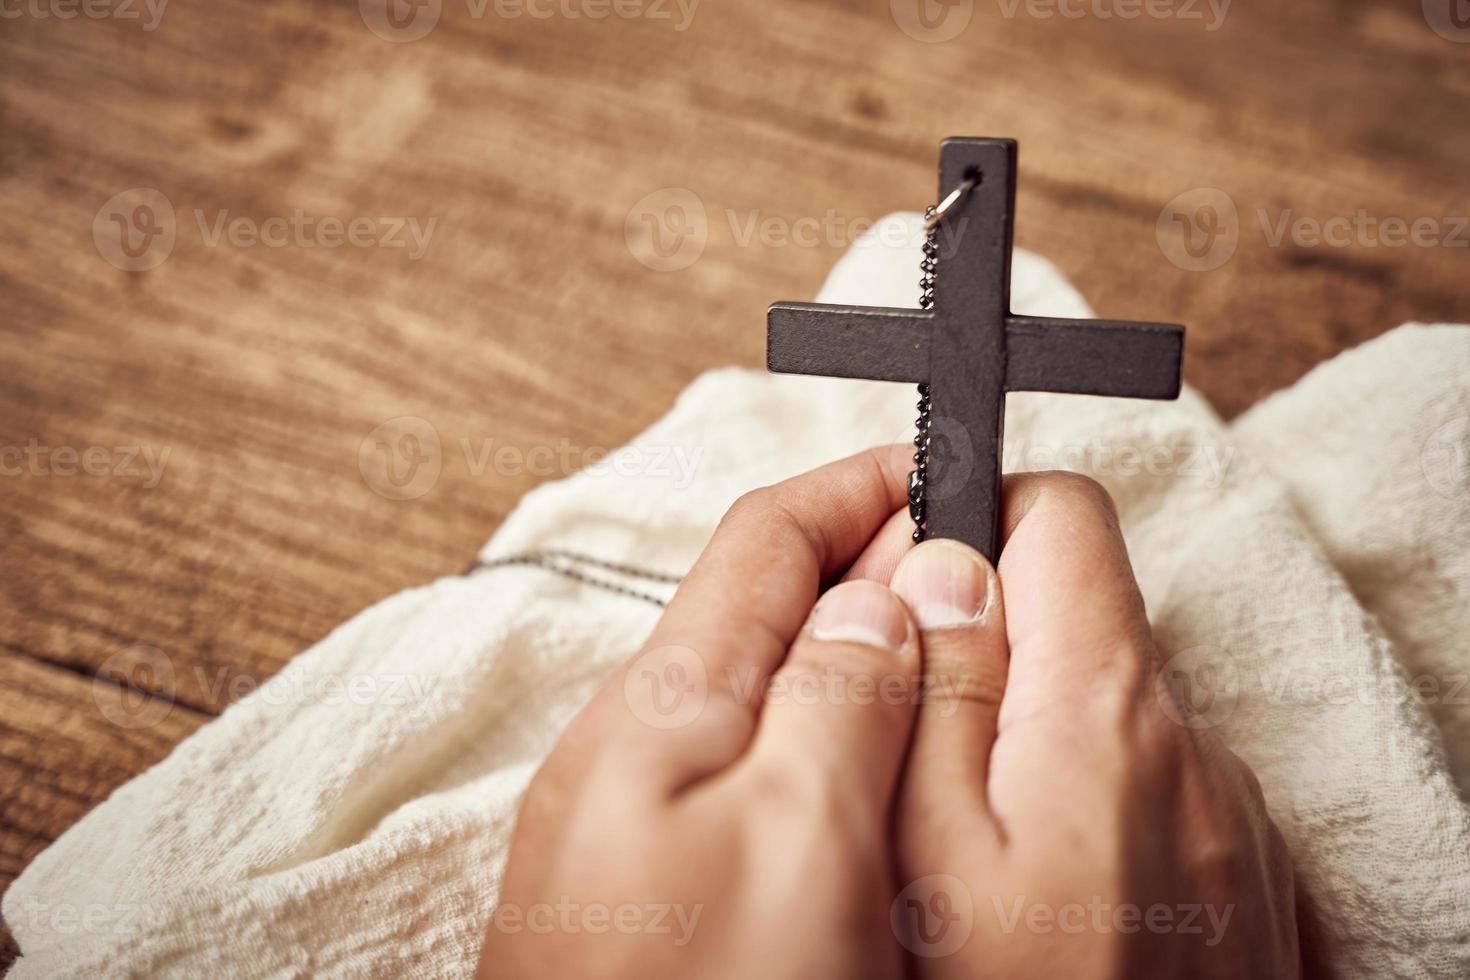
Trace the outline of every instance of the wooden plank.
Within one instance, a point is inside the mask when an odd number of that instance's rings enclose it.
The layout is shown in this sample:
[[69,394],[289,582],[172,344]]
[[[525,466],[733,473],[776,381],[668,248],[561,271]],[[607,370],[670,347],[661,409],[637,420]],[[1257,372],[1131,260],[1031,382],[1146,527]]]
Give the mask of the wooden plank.
[[[1450,219],[1464,214],[1463,161],[1470,157],[1470,47],[1436,37],[1411,3],[1233,5],[1219,29],[1175,18],[1039,17],[984,3],[955,40],[927,45],[903,34],[885,3],[701,3],[686,31],[665,20],[472,17],[455,2],[425,39],[390,45],[368,30],[356,4],[169,4],[154,32],[122,19],[11,18],[0,37],[0,284],[7,354],[0,368],[0,451],[21,450],[22,472],[0,477],[0,665],[27,673],[37,658],[85,677],[141,643],[173,663],[172,698],[210,714],[365,604],[462,567],[526,490],[623,441],[662,413],[697,372],[723,364],[763,365],[763,311],[774,298],[809,296],[860,229],[886,212],[929,204],[937,141],[952,134],[1014,136],[1022,147],[1016,242],[1052,258],[1106,318],[1175,320],[1190,326],[1185,375],[1230,416],[1333,354],[1408,319],[1464,317],[1470,286]],[[106,201],[132,188],[156,188],[173,208],[175,245],[157,269],[129,273],[108,262],[93,235]],[[1272,240],[1281,220],[1351,218],[1359,214],[1435,222],[1442,245],[1389,247],[1358,231],[1345,248]],[[1198,272],[1169,231],[1171,201],[1191,218],[1203,187],[1224,191],[1235,211],[1236,250],[1220,267]],[[144,757],[84,729],[48,780],[113,783]],[[324,246],[319,225],[296,231],[301,219],[413,219],[430,232],[418,257],[404,221],[401,247]],[[1,818],[49,840],[81,812],[7,798]],[[397,437],[427,432],[438,438],[438,477],[391,481],[411,474]],[[281,248],[229,236],[236,218],[286,224]],[[13,723],[38,732],[55,721],[42,698],[16,700]],[[555,449],[557,470],[537,473],[494,450]],[[64,474],[96,447],[104,475]],[[21,742],[0,761],[22,766]]]
[[[105,680],[86,677],[31,659],[13,648],[0,658],[0,891],[6,888],[41,850],[120,785],[156,763],[209,717],[185,707]],[[16,953],[7,928],[0,936],[0,965]]]

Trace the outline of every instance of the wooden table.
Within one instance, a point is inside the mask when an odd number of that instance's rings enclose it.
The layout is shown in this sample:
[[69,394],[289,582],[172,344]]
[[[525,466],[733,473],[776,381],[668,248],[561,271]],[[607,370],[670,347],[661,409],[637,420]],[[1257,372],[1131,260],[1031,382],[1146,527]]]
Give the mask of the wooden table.
[[[1178,320],[1191,326],[1186,376],[1229,417],[1339,351],[1408,319],[1464,318],[1470,302],[1465,161],[1470,158],[1470,46],[1436,34],[1416,3],[1302,1],[1232,5],[1221,22],[1202,0],[1146,8],[1174,14],[1125,19],[1131,0],[1070,0],[1063,10],[1040,0],[958,0],[919,19],[910,1],[708,0],[687,16],[672,0],[619,0],[636,17],[591,18],[601,0],[433,0],[385,20],[381,3],[173,2],[155,23],[141,0],[97,19],[55,0],[0,4],[0,303],[6,357],[0,367],[0,876],[5,882],[86,811],[342,620],[392,592],[462,570],[518,498],[548,474],[495,466],[477,472],[460,448],[613,447],[658,417],[696,373],[725,364],[761,365],[765,304],[809,295],[866,221],[930,202],[937,142],[947,134],[1014,135],[1022,145],[1017,244],[1050,256],[1106,317]],[[444,470],[428,492],[403,501],[373,468],[379,424],[406,415],[428,420],[444,442]],[[1361,218],[1421,219],[1418,244],[1390,245]],[[676,249],[694,207],[707,217],[697,262]],[[1313,244],[1311,221],[1338,229],[1337,244]],[[132,227],[135,257],[125,254],[114,215]],[[155,189],[151,219],[132,188]],[[406,218],[429,237],[415,249]],[[650,250],[652,220],[667,254]]]

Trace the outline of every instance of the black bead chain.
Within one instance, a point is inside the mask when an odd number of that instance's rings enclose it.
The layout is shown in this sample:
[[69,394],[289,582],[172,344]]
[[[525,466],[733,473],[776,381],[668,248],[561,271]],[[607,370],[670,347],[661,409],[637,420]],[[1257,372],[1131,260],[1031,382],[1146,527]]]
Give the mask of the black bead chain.
[[[666,599],[643,590],[587,573],[582,566],[634,580],[677,586],[682,579],[678,576],[644,569],[562,549],[542,549],[476,562],[470,572],[509,567],[537,567],[591,586],[661,607],[666,605]],[[932,405],[929,386],[921,383],[918,387],[919,396],[913,459],[916,468],[910,474],[908,489],[909,513],[915,525],[913,539],[917,542],[924,540],[926,529],[926,499],[932,420]],[[933,305],[938,251],[938,225],[927,232],[923,250],[920,308],[927,310]],[[930,204],[925,213],[925,219],[931,218],[938,208]]]
[[661,608],[668,604],[665,598],[611,579],[588,573],[584,568],[590,568],[631,579],[660,584],[677,586],[682,580],[681,576],[640,568],[636,566],[614,562],[577,552],[563,549],[539,549],[478,562],[470,569],[471,573],[510,567],[529,567],[540,568],[569,579],[619,595],[645,602]]
[[[913,540],[918,543],[924,540],[926,529],[926,493],[932,422],[932,404],[929,386],[921,383],[918,387],[919,399],[917,409],[914,462],[916,468],[910,475],[908,489],[909,513],[915,525]],[[938,250],[936,226],[927,233],[923,249],[920,308],[926,310],[933,305]],[[926,220],[934,215],[937,206],[930,205],[925,212]]]

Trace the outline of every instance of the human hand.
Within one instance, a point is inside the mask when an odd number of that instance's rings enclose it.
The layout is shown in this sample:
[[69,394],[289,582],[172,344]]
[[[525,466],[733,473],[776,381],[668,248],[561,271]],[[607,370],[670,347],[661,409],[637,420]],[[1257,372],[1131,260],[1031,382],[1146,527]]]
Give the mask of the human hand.
[[1291,863],[1251,770],[1209,731],[1187,725],[1188,717],[1170,699],[1111,501],[1098,485],[1080,476],[1047,474],[1007,477],[1004,496],[1004,546],[997,576],[979,554],[956,542],[932,541],[906,552],[890,530],[860,561],[864,573],[890,580],[920,625],[925,675],[964,679],[959,711],[934,700],[922,704],[898,806],[896,830],[903,888],[894,907],[894,923],[924,978],[1015,977],[1296,977],[1300,970]]
[[917,634],[901,601],[879,583],[853,580],[830,589],[817,604],[819,590],[849,568],[887,519],[906,504],[907,455],[888,450],[862,454],[742,498],[727,515],[640,653],[611,678],[579,714],[535,778],[522,804],[497,907],[480,954],[480,977],[678,977],[899,977],[905,957],[888,925],[893,888],[890,814],[915,714],[920,657]]

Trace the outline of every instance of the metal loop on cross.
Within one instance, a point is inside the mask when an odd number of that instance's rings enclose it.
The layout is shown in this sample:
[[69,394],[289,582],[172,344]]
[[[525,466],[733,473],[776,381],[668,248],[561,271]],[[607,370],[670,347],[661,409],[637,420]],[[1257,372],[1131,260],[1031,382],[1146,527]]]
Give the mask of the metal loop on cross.
[[934,210],[925,220],[925,232],[933,232],[943,220],[947,214],[951,212],[967,193],[980,184],[983,175],[977,171],[966,176],[965,180],[950,193]]

